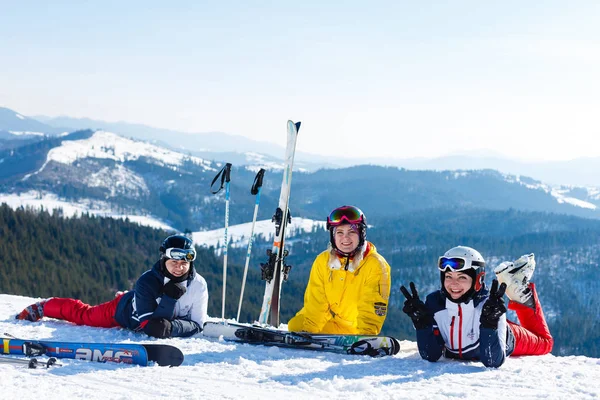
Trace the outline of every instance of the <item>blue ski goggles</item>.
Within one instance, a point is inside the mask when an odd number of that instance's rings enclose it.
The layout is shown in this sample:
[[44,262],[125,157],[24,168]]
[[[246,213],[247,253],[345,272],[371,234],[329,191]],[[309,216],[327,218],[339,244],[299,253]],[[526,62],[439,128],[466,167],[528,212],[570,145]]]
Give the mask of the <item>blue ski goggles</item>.
[[165,252],[165,256],[170,259],[179,260],[190,262],[194,261],[196,258],[196,251],[193,249],[191,249],[167,248]]
[[449,270],[458,272],[470,269],[476,269],[480,267],[485,267],[485,263],[478,261],[473,261],[460,257],[445,257],[441,256],[438,261],[438,269],[443,272]]

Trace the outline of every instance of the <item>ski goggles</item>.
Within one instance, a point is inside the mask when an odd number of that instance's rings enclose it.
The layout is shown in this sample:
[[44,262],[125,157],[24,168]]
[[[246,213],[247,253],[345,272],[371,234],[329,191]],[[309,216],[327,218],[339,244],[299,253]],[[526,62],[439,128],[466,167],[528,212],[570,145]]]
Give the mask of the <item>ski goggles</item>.
[[478,261],[473,261],[460,257],[445,257],[441,256],[438,261],[438,269],[443,272],[449,270],[458,272],[470,269],[472,268],[475,269],[479,267],[485,267],[485,263]]
[[170,259],[187,261],[188,262],[194,261],[196,258],[196,252],[194,249],[190,249],[168,248],[165,252],[165,256]]
[[355,224],[364,223],[364,217],[362,211],[356,207],[350,206],[338,208],[332,211],[330,215],[328,216],[327,221],[328,226],[338,226],[344,223]]

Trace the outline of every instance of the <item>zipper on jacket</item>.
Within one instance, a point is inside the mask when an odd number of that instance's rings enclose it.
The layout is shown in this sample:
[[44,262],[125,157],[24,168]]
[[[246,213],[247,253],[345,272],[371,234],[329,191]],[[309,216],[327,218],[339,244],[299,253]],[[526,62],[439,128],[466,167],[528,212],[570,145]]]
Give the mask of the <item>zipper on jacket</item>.
[[462,332],[463,320],[462,309],[459,303],[458,307],[459,321],[459,329],[458,327],[459,333],[458,339],[459,341],[459,358],[463,359],[462,354]]
[[454,327],[455,317],[453,316],[451,321],[450,328],[450,338],[451,344],[450,342],[451,348],[452,349],[454,349]]

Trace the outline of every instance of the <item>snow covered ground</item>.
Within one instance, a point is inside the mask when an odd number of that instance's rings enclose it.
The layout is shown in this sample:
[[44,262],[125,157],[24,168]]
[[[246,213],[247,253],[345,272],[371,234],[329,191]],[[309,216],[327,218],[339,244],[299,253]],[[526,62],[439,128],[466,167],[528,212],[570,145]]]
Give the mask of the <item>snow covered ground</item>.
[[121,329],[106,329],[76,326],[66,322],[48,319],[35,323],[14,320],[14,315],[38,299],[0,294],[0,330],[18,337],[90,342],[168,343],[179,347],[185,355],[183,366],[172,368],[154,366],[146,367],[63,359],[60,366],[33,369],[0,363],[0,399],[64,398],[73,399],[150,399],[154,398],[189,399],[442,399],[448,398],[485,400],[506,398],[537,399],[600,399],[600,359],[579,356],[561,357],[552,356],[511,358],[499,369],[487,369],[477,362],[442,361],[435,363],[424,362],[417,354],[415,342],[401,341],[402,351],[395,357],[373,358],[234,343],[198,336],[190,338],[157,340]]

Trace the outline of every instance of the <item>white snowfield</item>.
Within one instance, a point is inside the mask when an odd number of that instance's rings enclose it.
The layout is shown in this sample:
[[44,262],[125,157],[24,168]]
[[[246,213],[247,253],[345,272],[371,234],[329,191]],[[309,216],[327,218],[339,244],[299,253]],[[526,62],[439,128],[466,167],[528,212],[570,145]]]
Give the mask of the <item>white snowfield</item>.
[[21,207],[39,210],[43,209],[51,213],[55,210],[61,209],[63,217],[77,217],[85,213],[103,217],[109,217],[117,219],[128,219],[133,222],[143,226],[147,226],[155,228],[164,229],[168,231],[174,231],[174,228],[157,219],[150,216],[124,214],[118,214],[112,211],[110,204],[101,201],[81,200],[78,202],[70,202],[61,199],[53,193],[47,192],[39,192],[34,190],[18,194],[6,193],[0,193],[0,204],[5,203],[14,210]]
[[[214,246],[220,254],[224,241],[225,228],[221,228],[208,231],[193,232],[192,236],[195,244],[199,246],[203,246],[207,247]],[[228,245],[232,247],[247,247],[252,229],[252,222],[228,226]],[[315,228],[326,232],[326,222],[297,217],[293,217],[291,222],[287,227],[286,236],[293,236],[303,232],[309,232]],[[255,223],[253,235],[254,240],[259,236],[265,239],[272,239],[274,235],[274,223],[270,220],[260,220]]]
[[153,366],[145,367],[64,359],[60,360],[62,366],[34,369],[8,364],[0,364],[0,399],[152,399],[157,398],[180,399],[409,399],[584,399],[600,399],[600,359],[581,356],[558,357],[552,356],[509,358],[500,369],[486,369],[481,363],[443,360],[436,363],[426,362],[419,357],[415,342],[401,341],[402,351],[394,357],[374,358],[243,344],[197,336],[190,338],[157,340],[122,329],[107,329],[78,326],[62,321],[47,319],[36,323],[14,320],[14,315],[38,299],[0,294],[0,328],[16,337],[87,342],[165,343],[179,347],[185,355],[183,366],[173,368]]
[[60,146],[54,148],[49,151],[47,157],[47,161],[54,161],[66,164],[71,164],[82,158],[88,158],[109,159],[121,162],[136,160],[143,156],[154,161],[157,165],[175,167],[181,166],[184,160],[188,160],[209,170],[215,170],[211,166],[211,162],[200,158],[169,150],[159,146],[146,142],[126,138],[114,133],[103,131],[96,131],[89,139],[70,140],[66,140],[62,142]]

